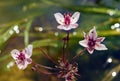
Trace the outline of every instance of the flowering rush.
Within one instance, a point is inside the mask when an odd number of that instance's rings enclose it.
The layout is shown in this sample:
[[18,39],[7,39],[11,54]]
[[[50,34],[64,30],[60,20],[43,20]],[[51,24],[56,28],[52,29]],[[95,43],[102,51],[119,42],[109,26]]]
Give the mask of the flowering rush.
[[80,12],[75,12],[72,16],[70,13],[62,15],[61,13],[55,13],[54,15],[56,20],[60,25],[56,27],[59,29],[61,29],[67,31],[78,27],[78,24],[76,22],[78,21],[80,14]]
[[103,44],[100,43],[103,42],[105,38],[106,37],[98,37],[98,35],[97,35],[95,27],[94,28],[90,30],[88,35],[87,36],[85,32],[84,35],[84,40],[80,41],[79,42],[80,45],[86,48],[87,48],[88,51],[91,55],[93,53],[94,49],[99,50],[107,50],[106,46]]
[[23,70],[28,67],[27,66],[27,65],[32,63],[32,59],[30,57],[32,56],[32,52],[33,46],[32,45],[28,45],[27,48],[26,48],[21,51],[17,50],[18,49],[14,49],[11,51],[11,55],[15,61],[16,65],[17,63],[18,68]]
[[[52,75],[56,75],[58,78],[62,78],[66,81],[74,81],[76,80],[76,76],[80,77],[80,75],[78,73],[78,64],[75,62],[76,58],[84,52],[84,50],[80,51],[80,53],[73,57],[72,60],[69,61],[67,57],[69,55],[65,55],[69,50],[67,48],[69,45],[69,30],[73,29],[78,27],[77,21],[78,21],[80,14],[80,12],[75,12],[72,16],[70,13],[62,15],[61,13],[55,13],[54,15],[56,20],[60,25],[56,28],[67,31],[67,36],[62,39],[65,39],[63,43],[62,54],[62,56],[58,62],[54,61],[49,54],[45,53],[41,48],[41,52],[45,55],[44,56],[55,64],[55,67],[52,68],[52,67],[45,66],[37,63],[32,62],[32,59],[30,58],[32,55],[32,51],[33,47],[32,45],[28,45],[26,48],[21,51],[20,51],[16,49],[15,49],[11,51],[11,55],[15,61],[16,65],[17,63],[18,68],[24,70],[26,67],[27,69],[28,64],[32,64],[31,63],[35,66],[32,67],[32,70],[36,71],[40,73]],[[85,32],[84,35],[84,40],[80,41],[79,40],[79,44],[86,48],[90,54],[92,54],[94,50],[94,49],[99,50],[107,50],[106,46],[103,44],[100,43],[106,38],[104,37],[98,37],[98,35],[97,35],[95,27],[94,28],[90,30],[88,35],[87,36]]]

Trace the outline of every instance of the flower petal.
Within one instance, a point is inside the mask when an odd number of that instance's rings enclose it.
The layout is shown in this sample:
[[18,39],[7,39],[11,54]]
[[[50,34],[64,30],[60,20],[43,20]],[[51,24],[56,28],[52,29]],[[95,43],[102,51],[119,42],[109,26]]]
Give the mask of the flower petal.
[[11,51],[11,56],[16,60],[18,56],[18,54],[21,52],[16,49],[15,49]]
[[80,14],[80,12],[76,12],[72,15],[71,19],[71,23],[69,24],[74,24],[78,21]]
[[78,26],[78,24],[76,22],[75,24],[71,24],[68,26],[72,29],[79,27]]
[[88,40],[88,37],[85,32],[83,32],[84,36],[85,39]]
[[101,37],[97,38],[96,42],[103,42],[105,38],[106,37]]
[[16,60],[16,65],[17,63],[18,68],[24,70],[26,67],[27,69],[28,64],[31,64],[32,63],[32,59],[30,58],[26,58],[26,59],[22,61],[20,60]]
[[97,33],[95,27],[89,31],[89,38],[95,40],[96,40],[97,36]]
[[91,55],[93,53],[94,49],[95,48],[87,48],[88,51]]
[[56,20],[59,24],[64,25],[64,16],[60,13],[55,13],[54,15]]
[[104,44],[96,43],[95,48],[97,50],[107,50],[106,46]]
[[17,63],[18,68],[24,70],[26,68],[27,68],[28,63],[27,65],[27,63],[22,64],[24,63],[19,63],[18,65]]
[[84,47],[88,47],[87,43],[89,42],[86,40],[81,40],[83,41],[79,41],[79,44]]
[[28,47],[23,50],[23,54],[24,53],[26,58],[30,58],[32,56],[32,52],[33,46],[32,45],[28,45]]
[[57,26],[58,29],[62,29],[67,31],[78,27],[78,26],[77,22],[76,24],[66,25],[61,25]]
[[59,29],[66,30],[67,31],[72,29],[71,26],[70,28],[68,24],[68,26],[66,25],[60,25],[56,27]]
[[18,68],[24,70],[26,67],[27,69],[28,64],[31,64],[32,60],[33,59],[28,58],[28,59],[23,60],[25,61],[17,60],[16,59],[16,63],[18,67]]

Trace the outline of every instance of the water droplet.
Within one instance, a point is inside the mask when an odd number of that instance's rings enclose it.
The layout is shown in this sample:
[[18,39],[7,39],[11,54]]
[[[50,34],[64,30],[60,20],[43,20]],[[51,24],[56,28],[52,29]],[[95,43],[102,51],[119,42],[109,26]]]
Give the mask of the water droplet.
[[113,16],[115,13],[115,11],[109,10],[106,12],[111,16]]
[[44,30],[42,29],[44,28],[40,27],[38,29],[40,32]]
[[111,29],[115,29],[115,26],[113,25],[112,24]]
[[76,34],[77,36],[77,32],[73,32],[74,37]]
[[118,74],[116,72],[112,72],[112,76],[114,77]]
[[12,35],[14,32],[13,30],[10,30],[9,33],[10,34]]
[[14,31],[18,34],[20,32],[18,28],[19,28],[18,25],[15,25],[13,29],[14,29]]
[[111,57],[107,59],[107,62],[110,63],[112,62],[112,58]]
[[13,29],[16,31],[17,29],[18,31],[18,25],[15,25]]
[[117,29],[120,25],[119,23],[115,23],[114,25]]
[[54,35],[57,36],[60,34],[57,32],[55,32]]
[[13,65],[14,67],[14,62],[12,61],[8,63],[7,66],[8,69],[12,67]]

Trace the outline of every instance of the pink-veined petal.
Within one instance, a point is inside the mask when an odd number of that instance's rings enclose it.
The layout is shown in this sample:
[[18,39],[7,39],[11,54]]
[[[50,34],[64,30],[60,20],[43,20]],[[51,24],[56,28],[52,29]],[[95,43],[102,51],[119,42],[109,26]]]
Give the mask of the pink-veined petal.
[[96,43],[95,48],[97,50],[107,50],[106,46],[104,44]]
[[95,27],[89,31],[89,38],[95,40],[96,40],[97,36],[97,33]]
[[65,25],[58,25],[57,28],[60,29],[64,29]]
[[21,52],[16,49],[15,49],[11,51],[11,56],[16,60],[18,56],[18,54]]
[[89,42],[86,40],[81,40],[83,41],[79,41],[79,44],[84,47],[88,47],[87,43]]
[[71,20],[71,23],[69,24],[74,24],[78,21],[80,14],[80,12],[75,12],[72,16],[70,20]]
[[26,58],[26,59],[22,61],[23,60],[16,60],[16,65],[17,63],[18,68],[24,70],[26,67],[27,69],[28,64],[31,64],[32,63],[32,59],[30,58]]
[[25,70],[23,69],[27,68],[28,63],[24,62],[25,63],[21,63],[17,64],[18,68],[22,70]]
[[68,26],[70,25],[66,26],[68,25],[60,25],[56,27],[59,29],[67,31],[72,29]]
[[17,65],[18,68],[24,70],[25,69],[24,65],[19,65],[21,64]]
[[23,50],[23,54],[24,53],[26,58],[30,58],[32,56],[32,52],[33,46],[32,45],[28,45],[28,47]]
[[95,48],[87,48],[87,50],[91,55],[93,53],[94,49]]
[[25,61],[24,63],[24,59],[23,61],[21,60],[17,60],[19,59],[15,60],[15,61],[17,65],[21,64],[19,65],[24,65]]
[[76,23],[74,24],[70,24],[68,27],[71,29],[77,28],[78,26],[78,24]]
[[33,59],[27,58],[25,60],[21,61],[22,60],[17,60],[16,63],[19,69],[25,70],[23,69],[27,68],[28,64],[31,64],[32,60]]
[[56,27],[59,29],[66,30],[67,31],[78,27],[78,26],[77,22],[76,24],[64,25],[60,25]]
[[64,25],[64,16],[60,13],[55,13],[54,15],[56,20],[59,24]]
[[96,42],[103,42],[105,38],[106,37],[101,37],[97,38]]
[[16,60],[15,63],[16,61],[17,66],[19,69],[23,69],[23,68],[25,64],[25,62],[20,60]]

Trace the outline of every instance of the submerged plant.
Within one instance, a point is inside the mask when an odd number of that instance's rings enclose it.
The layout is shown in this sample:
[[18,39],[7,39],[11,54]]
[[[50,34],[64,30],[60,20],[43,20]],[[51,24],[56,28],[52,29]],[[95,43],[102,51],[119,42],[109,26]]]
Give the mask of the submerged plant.
[[69,53],[66,51],[69,51],[68,47],[69,45],[69,40],[70,40],[69,36],[70,30],[78,27],[78,24],[76,22],[78,21],[80,14],[79,12],[75,12],[72,16],[70,13],[62,15],[61,13],[55,13],[54,15],[56,20],[60,25],[59,24],[58,29],[61,29],[67,31],[67,35],[62,39],[63,45],[62,50],[62,54],[60,58],[57,62],[53,60],[51,56],[48,55],[50,54],[45,53],[44,50],[40,49],[40,50],[44,55],[46,57],[51,61],[53,62],[55,66],[54,67],[44,66],[44,65],[33,62],[30,58],[32,54],[32,45],[27,45],[29,46],[22,51],[19,51],[15,49],[11,51],[11,55],[15,60],[16,64],[17,64],[19,69],[24,69],[26,68],[28,64],[33,64],[32,69],[33,70],[44,74],[57,76],[58,78],[62,78],[66,81],[74,81],[76,80],[76,76],[80,77],[80,75],[78,73],[78,64],[75,60],[82,54],[83,54],[85,50],[87,49],[88,50],[89,53],[92,54],[94,50],[94,49],[99,50],[106,50],[108,49],[104,46],[106,45],[100,44],[100,43],[106,38],[102,37],[97,38],[97,35],[95,27],[92,29],[90,31],[88,35],[87,36],[85,32],[84,35],[84,37],[85,39],[79,42],[79,44],[86,48],[86,49],[81,50],[80,53],[75,55],[72,59],[68,59],[68,57]]

